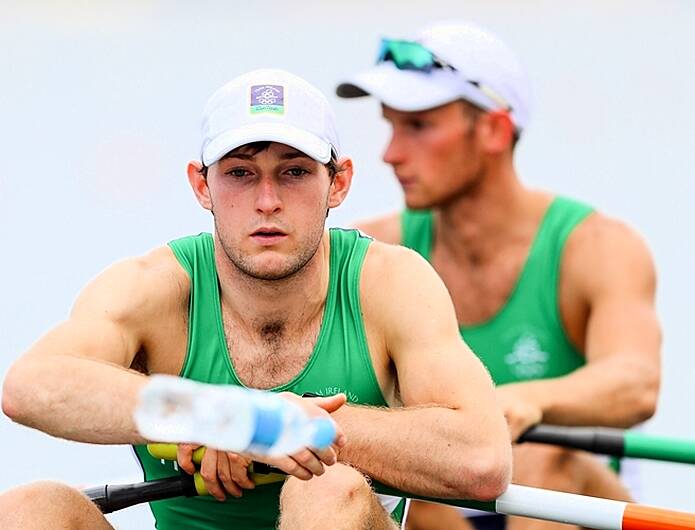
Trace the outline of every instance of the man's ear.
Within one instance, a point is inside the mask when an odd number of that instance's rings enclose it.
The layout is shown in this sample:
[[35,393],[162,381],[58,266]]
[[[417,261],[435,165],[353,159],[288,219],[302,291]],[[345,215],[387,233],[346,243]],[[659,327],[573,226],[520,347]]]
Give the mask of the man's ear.
[[212,202],[210,195],[207,179],[202,170],[203,167],[200,161],[194,160],[188,163],[187,170],[188,179],[197,200],[203,208],[212,211]]
[[490,153],[501,153],[510,149],[513,143],[515,128],[510,116],[507,111],[492,111],[485,114],[481,126],[481,133],[484,149]]
[[328,200],[328,208],[334,208],[338,206],[345,200],[351,185],[353,174],[353,163],[351,159],[347,157],[341,157],[337,162],[337,171],[333,178],[330,189]]

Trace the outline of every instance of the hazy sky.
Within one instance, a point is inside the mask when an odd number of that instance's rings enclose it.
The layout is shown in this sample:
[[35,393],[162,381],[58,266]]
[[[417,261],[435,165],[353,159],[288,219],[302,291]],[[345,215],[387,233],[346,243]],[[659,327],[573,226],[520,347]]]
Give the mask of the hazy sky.
[[[535,97],[531,123],[518,148],[518,168],[526,183],[577,197],[627,221],[644,235],[654,254],[659,274],[658,306],[665,333],[663,387],[658,414],[645,428],[648,433],[695,437],[691,408],[695,363],[691,337],[695,255],[689,227],[695,226],[693,167],[695,139],[695,1],[550,1],[308,2],[22,2],[0,2],[0,151],[0,236],[6,245],[0,269],[5,280],[0,308],[0,373],[45,330],[64,317],[81,286],[108,264],[123,257],[139,254],[172,238],[211,229],[210,217],[196,205],[185,179],[185,163],[199,153],[199,121],[203,103],[215,88],[241,72],[260,67],[283,67],[308,79],[334,100],[344,151],[354,157],[357,173],[350,199],[328,219],[334,226],[393,210],[401,206],[400,191],[380,157],[388,132],[374,101],[340,101],[332,95],[335,84],[350,73],[371,66],[380,36],[405,36],[421,24],[447,18],[467,18],[494,29],[515,48],[533,81]],[[10,458],[0,474],[0,490],[35,479],[50,477],[81,485],[138,480],[139,472],[127,448],[90,447],[57,440],[10,423],[0,417],[1,446]],[[695,475],[687,466],[652,463],[642,465],[644,502],[695,511]],[[149,517],[148,509],[128,510],[114,518],[119,528],[144,528]]]

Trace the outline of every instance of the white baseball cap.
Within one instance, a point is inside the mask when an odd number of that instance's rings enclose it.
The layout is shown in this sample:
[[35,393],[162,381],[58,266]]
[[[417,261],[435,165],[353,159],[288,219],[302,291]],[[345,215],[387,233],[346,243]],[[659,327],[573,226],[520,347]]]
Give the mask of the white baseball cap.
[[507,109],[515,126],[520,131],[526,127],[530,112],[530,84],[524,71],[512,50],[497,36],[468,22],[446,22],[433,25],[420,31],[411,41],[418,43],[432,54],[445,67],[433,68],[428,71],[413,69],[399,69],[393,61],[384,60],[369,70],[359,73],[337,87],[337,95],[348,98],[372,95],[388,106],[401,111],[419,111],[431,109],[461,99],[487,110]]
[[334,115],[326,98],[318,89],[299,77],[279,69],[262,69],[249,72],[234,79],[217,90],[208,101],[204,109],[202,123],[202,161],[207,167],[218,161],[229,152],[245,144],[261,141],[270,141],[286,144],[325,164],[330,160],[333,152],[337,157],[339,150]]

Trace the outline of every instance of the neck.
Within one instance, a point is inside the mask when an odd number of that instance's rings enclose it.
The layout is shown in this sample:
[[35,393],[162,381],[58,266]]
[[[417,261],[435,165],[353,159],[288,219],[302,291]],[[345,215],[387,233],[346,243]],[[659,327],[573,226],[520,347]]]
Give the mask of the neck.
[[329,278],[329,269],[330,245],[327,231],[323,236],[316,253],[301,270],[289,277],[279,280],[262,280],[251,277],[239,270],[229,259],[215,236],[215,257],[221,293],[221,303],[224,311],[234,320],[235,324],[250,332],[262,332],[267,326],[282,325],[287,329],[302,329],[302,325],[310,322],[322,313],[326,298]]
[[476,186],[438,208],[435,238],[435,247],[458,259],[474,262],[484,262],[493,257],[501,246],[518,237],[534,233],[544,210],[543,202],[547,203],[547,196],[527,189],[520,182],[512,165],[500,169],[486,172]]

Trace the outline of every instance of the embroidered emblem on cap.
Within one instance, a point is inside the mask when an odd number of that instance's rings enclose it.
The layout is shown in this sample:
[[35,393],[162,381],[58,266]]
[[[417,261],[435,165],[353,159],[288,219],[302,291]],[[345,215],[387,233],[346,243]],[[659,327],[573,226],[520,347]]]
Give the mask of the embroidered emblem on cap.
[[280,85],[256,85],[251,86],[250,97],[250,113],[253,114],[265,113],[284,114],[285,109],[284,94],[284,87]]

